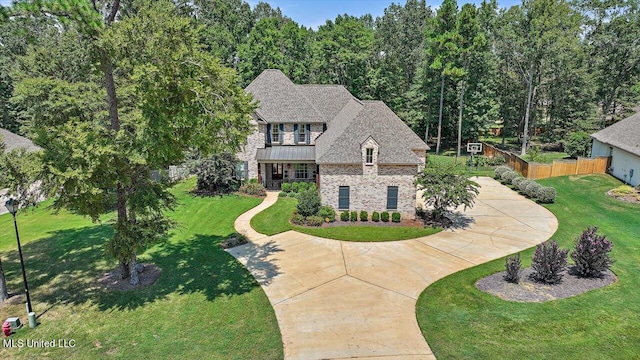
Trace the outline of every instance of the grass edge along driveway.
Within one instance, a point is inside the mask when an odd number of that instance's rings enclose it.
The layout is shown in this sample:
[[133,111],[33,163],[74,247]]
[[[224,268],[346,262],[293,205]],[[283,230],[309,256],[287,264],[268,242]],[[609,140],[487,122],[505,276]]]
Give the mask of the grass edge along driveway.
[[[612,255],[615,262],[612,269],[620,279],[615,284],[571,298],[541,303],[520,303],[504,301],[476,289],[474,285],[479,278],[504,270],[504,258],[451,275],[432,284],[420,295],[416,308],[417,319],[425,337],[438,360],[453,359],[635,359],[640,353],[640,281],[640,244],[638,237],[640,230],[640,205],[621,202],[606,196],[605,192],[620,185],[619,181],[607,175],[590,175],[554,178],[537,181],[546,186],[554,186],[558,193],[555,204],[544,205],[559,219],[559,228],[552,238],[564,248],[572,248],[574,239],[589,225],[600,226],[600,233],[607,235],[614,243]],[[521,252],[523,267],[529,267],[534,248]]]
[[[4,358],[103,359],[161,359],[171,357],[190,359],[283,359],[283,352],[281,336],[274,312],[264,292],[244,266],[218,246],[221,241],[234,232],[233,223],[236,217],[260,203],[261,199],[235,195],[219,197],[195,197],[189,191],[195,186],[195,179],[174,186],[173,193],[178,197],[179,205],[172,216],[178,223],[166,243],[157,245],[140,255],[140,261],[156,263],[163,271],[155,285],[129,292],[106,291],[96,284],[96,279],[117,265],[104,254],[104,243],[112,234],[111,226],[93,224],[87,219],[65,212],[55,215],[43,207],[17,215],[32,300],[40,325],[33,330],[25,327],[12,336],[15,341],[63,339],[76,341],[74,348],[5,348],[0,351]],[[22,290],[22,282],[11,215],[1,215],[0,220],[0,253],[11,291]],[[0,306],[0,319],[16,315],[26,322],[24,303]]]
[[362,225],[352,226],[318,227],[319,228],[294,225],[289,222],[291,218],[297,202],[295,198],[279,197],[275,204],[259,213],[251,219],[250,225],[254,230],[267,235],[273,235],[284,232],[289,230],[293,230],[314,236],[331,239],[350,241],[370,242],[403,240],[417,238],[430,235],[442,230],[438,228],[401,227],[397,226],[392,227],[370,226]]

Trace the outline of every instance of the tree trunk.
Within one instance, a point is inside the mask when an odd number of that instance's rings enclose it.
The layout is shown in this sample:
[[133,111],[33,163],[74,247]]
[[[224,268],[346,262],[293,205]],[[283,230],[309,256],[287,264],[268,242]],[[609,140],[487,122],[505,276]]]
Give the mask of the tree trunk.
[[119,264],[121,275],[121,279],[125,279],[129,278],[130,274],[129,268],[129,264],[126,262],[120,262]]
[[6,280],[4,273],[3,266],[2,268],[2,263],[0,260],[0,303],[2,303],[8,299],[9,298],[7,289]]
[[425,143],[427,143],[429,138],[430,123],[428,122],[427,122],[425,130]]
[[440,150],[441,140],[442,121],[443,115],[443,104],[444,92],[445,78],[442,74],[441,83],[440,99],[439,104],[439,114],[438,127],[437,136],[436,155],[438,155]]
[[528,130],[530,111],[531,104],[534,87],[533,82],[533,73],[534,65],[532,62],[529,77],[529,85],[527,101],[527,105],[525,111],[524,128],[523,132],[522,145],[521,154],[522,156],[526,155],[526,151],[528,138]]
[[460,86],[461,86],[460,93],[459,106],[458,127],[457,150],[457,157],[459,158],[461,156],[461,152],[462,130],[462,117],[463,113],[464,99],[465,89],[466,85],[464,80],[462,80]]
[[129,263],[130,281],[131,286],[132,285],[138,285],[139,283],[139,274],[137,268],[137,262],[136,253],[132,254],[131,259]]

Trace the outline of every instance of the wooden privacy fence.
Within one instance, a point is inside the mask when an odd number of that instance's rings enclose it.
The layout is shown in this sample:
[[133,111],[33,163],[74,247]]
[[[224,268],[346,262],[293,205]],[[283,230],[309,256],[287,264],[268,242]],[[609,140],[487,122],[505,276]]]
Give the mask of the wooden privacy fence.
[[580,157],[576,160],[554,160],[552,164],[547,164],[531,162],[527,162],[516,155],[509,152],[498,149],[491,145],[483,143],[483,155],[490,157],[499,156],[504,156],[507,165],[516,171],[520,172],[525,178],[532,179],[541,179],[553,177],[572,175],[580,175],[606,173],[610,165],[610,157],[602,157],[588,158]]

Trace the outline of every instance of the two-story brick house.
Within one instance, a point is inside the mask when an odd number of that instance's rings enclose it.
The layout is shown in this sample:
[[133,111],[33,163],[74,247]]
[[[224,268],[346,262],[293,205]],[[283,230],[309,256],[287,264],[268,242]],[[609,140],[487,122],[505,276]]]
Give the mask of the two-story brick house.
[[399,211],[405,216],[413,216],[415,212],[416,190],[413,183],[415,175],[424,167],[426,153],[428,146],[381,101],[363,101],[356,98],[342,86],[330,85],[296,85],[279,70],[265,70],[245,89],[260,102],[252,120],[257,130],[249,136],[244,151],[238,154],[239,159],[244,162],[248,178],[256,178],[269,189],[279,189],[282,182],[303,181],[315,181],[318,185],[323,204],[331,206],[338,210]]

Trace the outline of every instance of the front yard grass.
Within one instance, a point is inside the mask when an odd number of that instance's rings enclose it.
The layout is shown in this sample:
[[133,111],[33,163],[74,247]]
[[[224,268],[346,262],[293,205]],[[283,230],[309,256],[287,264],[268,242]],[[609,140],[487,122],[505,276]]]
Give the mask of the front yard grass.
[[[556,187],[558,193],[555,204],[544,205],[559,219],[559,229],[553,237],[563,248],[572,248],[574,239],[589,225],[596,225],[614,244],[612,258],[616,261],[611,269],[618,277],[618,283],[571,298],[543,303],[520,303],[504,301],[476,289],[474,285],[477,280],[490,274],[504,270],[504,258],[451,275],[429,286],[418,299],[416,312],[419,324],[428,343],[438,359],[635,359],[640,353],[640,280],[640,242],[637,237],[640,232],[640,205],[625,203],[608,197],[605,192],[620,185],[619,181],[607,175],[590,175],[553,178],[538,181],[543,185]],[[529,267],[534,248],[521,252],[524,267]]]
[[397,226],[391,227],[369,226],[364,225],[327,227],[316,228],[293,225],[289,221],[297,204],[297,200],[293,198],[281,197],[275,204],[253,217],[250,224],[258,232],[268,235],[272,235],[290,230],[295,230],[302,233],[325,238],[340,240],[369,242],[403,240],[427,236],[442,230],[439,228],[403,227]]
[[[167,242],[156,246],[140,255],[139,261],[156,263],[163,271],[155,285],[129,292],[107,291],[96,283],[97,278],[117,265],[105,256],[104,243],[112,234],[110,226],[93,224],[84,218],[64,212],[56,215],[41,207],[33,212],[19,214],[18,219],[32,300],[40,325],[34,329],[24,328],[11,337],[15,340],[74,339],[75,348],[6,348],[2,350],[3,358],[28,359],[161,359],[165,358],[206,359],[282,359],[283,352],[280,333],[273,310],[263,291],[243,265],[219,247],[221,241],[234,232],[233,223],[237,216],[260,203],[260,199],[235,195],[206,198],[193,196],[189,193],[196,181],[192,179],[173,188],[180,203],[173,216],[178,223]],[[0,220],[0,254],[11,292],[21,290],[22,282],[11,215],[1,215]],[[0,319],[18,315],[26,323],[25,307],[23,303],[0,306]]]

